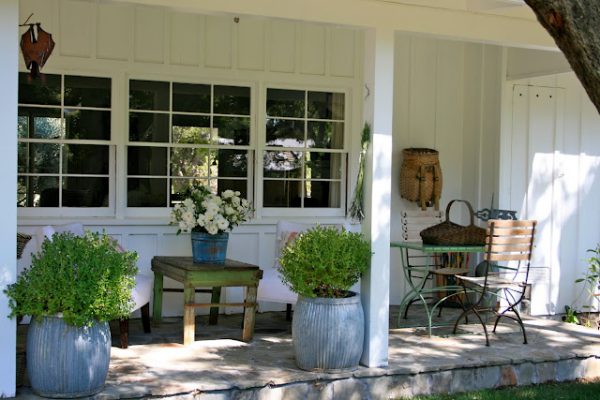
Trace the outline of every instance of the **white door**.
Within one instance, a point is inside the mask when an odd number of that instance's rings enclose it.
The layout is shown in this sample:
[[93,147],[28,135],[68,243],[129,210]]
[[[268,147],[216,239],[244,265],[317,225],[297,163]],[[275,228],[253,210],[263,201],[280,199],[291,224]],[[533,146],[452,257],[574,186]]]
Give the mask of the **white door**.
[[512,128],[508,153],[501,158],[501,169],[508,175],[509,193],[509,208],[518,211],[518,219],[536,219],[538,224],[530,278],[532,285],[531,313],[535,315],[562,312],[562,306],[568,303],[568,299],[559,299],[560,287],[560,274],[559,245],[561,232],[560,199],[564,198],[560,184],[561,174],[561,152],[563,145],[563,128],[565,90],[561,88],[524,85],[514,85],[512,95]]

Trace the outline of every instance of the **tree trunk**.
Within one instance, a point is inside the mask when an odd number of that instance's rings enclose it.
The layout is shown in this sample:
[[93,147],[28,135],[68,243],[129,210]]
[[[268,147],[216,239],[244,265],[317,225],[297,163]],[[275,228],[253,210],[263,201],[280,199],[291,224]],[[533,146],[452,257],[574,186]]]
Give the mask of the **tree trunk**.
[[539,21],[554,39],[557,45],[563,53],[597,109],[600,113],[600,6],[597,0],[524,0],[535,13]]

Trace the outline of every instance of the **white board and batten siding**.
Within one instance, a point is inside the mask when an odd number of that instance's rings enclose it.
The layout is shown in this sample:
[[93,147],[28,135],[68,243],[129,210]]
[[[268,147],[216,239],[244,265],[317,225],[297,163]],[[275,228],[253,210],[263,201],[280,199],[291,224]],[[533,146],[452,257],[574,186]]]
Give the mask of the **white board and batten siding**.
[[532,264],[534,268],[531,310],[533,314],[551,314],[564,312],[564,305],[573,305],[577,308],[586,303],[586,294],[581,284],[575,284],[575,279],[582,277],[587,267],[587,249],[594,248],[600,241],[600,213],[597,208],[600,195],[600,180],[597,175],[600,167],[600,117],[573,73],[559,74],[507,82],[505,86],[502,141],[501,172],[502,203],[518,211],[521,218],[538,219],[538,226]]
[[[313,90],[335,90],[347,93],[349,156],[348,177],[356,177],[361,125],[363,87],[362,66],[364,35],[363,30],[347,27],[255,17],[227,15],[204,15],[181,12],[168,8],[99,1],[73,0],[20,0],[18,17],[23,21],[33,12],[35,21],[41,21],[44,29],[53,34],[56,45],[54,52],[44,68],[45,73],[83,74],[112,77],[113,83],[113,123],[113,141],[126,143],[126,88],[128,79],[187,80],[191,82],[240,83],[252,86],[252,143],[258,143],[260,132],[264,132],[264,116],[259,114],[265,99],[266,87],[270,85]],[[116,237],[125,248],[139,252],[139,270],[150,274],[150,260],[155,255],[191,255],[190,235],[176,236],[176,227],[168,226],[168,218],[133,217],[123,204],[116,203],[113,217],[74,217],[67,212],[58,217],[36,218],[18,217],[18,231],[33,232],[40,225],[82,221],[89,230],[103,230]],[[229,241],[228,257],[272,268],[274,260],[275,218],[261,218],[259,209],[257,219],[234,230]],[[166,293],[164,315],[181,315],[181,294]],[[225,293],[229,300],[240,301],[243,290],[236,288]],[[266,304],[261,309],[281,309],[284,305]],[[126,183],[118,176],[117,191],[125,189]],[[348,178],[348,193],[352,193],[355,178]],[[125,162],[125,154],[120,150],[116,155],[118,162]],[[321,222],[343,222],[342,218],[328,219],[319,218]],[[304,222],[317,222],[316,218],[305,218]],[[176,282],[166,282],[165,286],[177,286]],[[262,192],[259,181],[255,192]],[[20,70],[26,71],[21,59]]]
[[[418,210],[418,205],[400,198],[399,180],[403,149],[410,147],[424,147],[438,150],[443,177],[443,186],[441,203],[442,211],[451,199],[468,199],[476,209],[489,206],[493,193],[497,197],[499,157],[501,89],[502,85],[502,48],[497,46],[468,43],[402,33],[397,33],[395,45],[394,120],[394,133],[392,167],[392,214],[391,241],[403,241],[401,218],[402,212]],[[390,300],[392,304],[398,304],[404,292],[403,278],[398,250],[393,248],[391,254]],[[466,214],[460,205],[452,209],[453,221],[466,222]]]

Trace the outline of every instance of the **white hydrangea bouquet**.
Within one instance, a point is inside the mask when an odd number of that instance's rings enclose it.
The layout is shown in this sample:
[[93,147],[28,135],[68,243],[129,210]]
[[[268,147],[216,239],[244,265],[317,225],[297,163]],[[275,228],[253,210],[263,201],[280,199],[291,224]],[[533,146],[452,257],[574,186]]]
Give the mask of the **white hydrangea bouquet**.
[[249,202],[245,199],[240,198],[240,191],[226,190],[222,192],[221,196],[215,195],[205,186],[201,185],[196,185],[187,189],[185,198],[182,202],[175,205],[171,213],[171,224],[177,224],[179,228],[177,233],[201,232],[205,232],[211,235],[221,234],[231,230],[237,225],[249,219],[252,211]]

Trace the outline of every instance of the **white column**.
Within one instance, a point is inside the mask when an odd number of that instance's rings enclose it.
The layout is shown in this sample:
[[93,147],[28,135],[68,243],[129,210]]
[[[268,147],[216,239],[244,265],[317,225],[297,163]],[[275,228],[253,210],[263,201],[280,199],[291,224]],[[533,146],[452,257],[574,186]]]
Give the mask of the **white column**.
[[0,197],[0,210],[2,210],[2,224],[0,224],[0,330],[2,339],[0,345],[0,397],[14,397],[16,386],[16,363],[15,359],[16,351],[16,325],[15,320],[6,318],[9,313],[8,300],[3,291],[7,285],[13,283],[16,277],[16,227],[17,223],[16,208],[17,156],[17,113],[18,91],[18,39],[19,29],[18,0],[0,0],[0,58],[0,132],[2,136],[2,144],[0,148],[0,158],[2,162],[2,168],[0,172],[0,186],[2,190]]
[[361,280],[361,293],[365,316],[365,341],[361,364],[370,367],[388,366],[389,295],[390,255],[391,169],[394,69],[394,30],[375,28],[366,33],[365,60],[365,81],[369,95],[365,100],[365,121],[372,121],[372,140],[366,164],[365,206],[366,218],[362,229],[371,242],[372,257],[370,270]]

